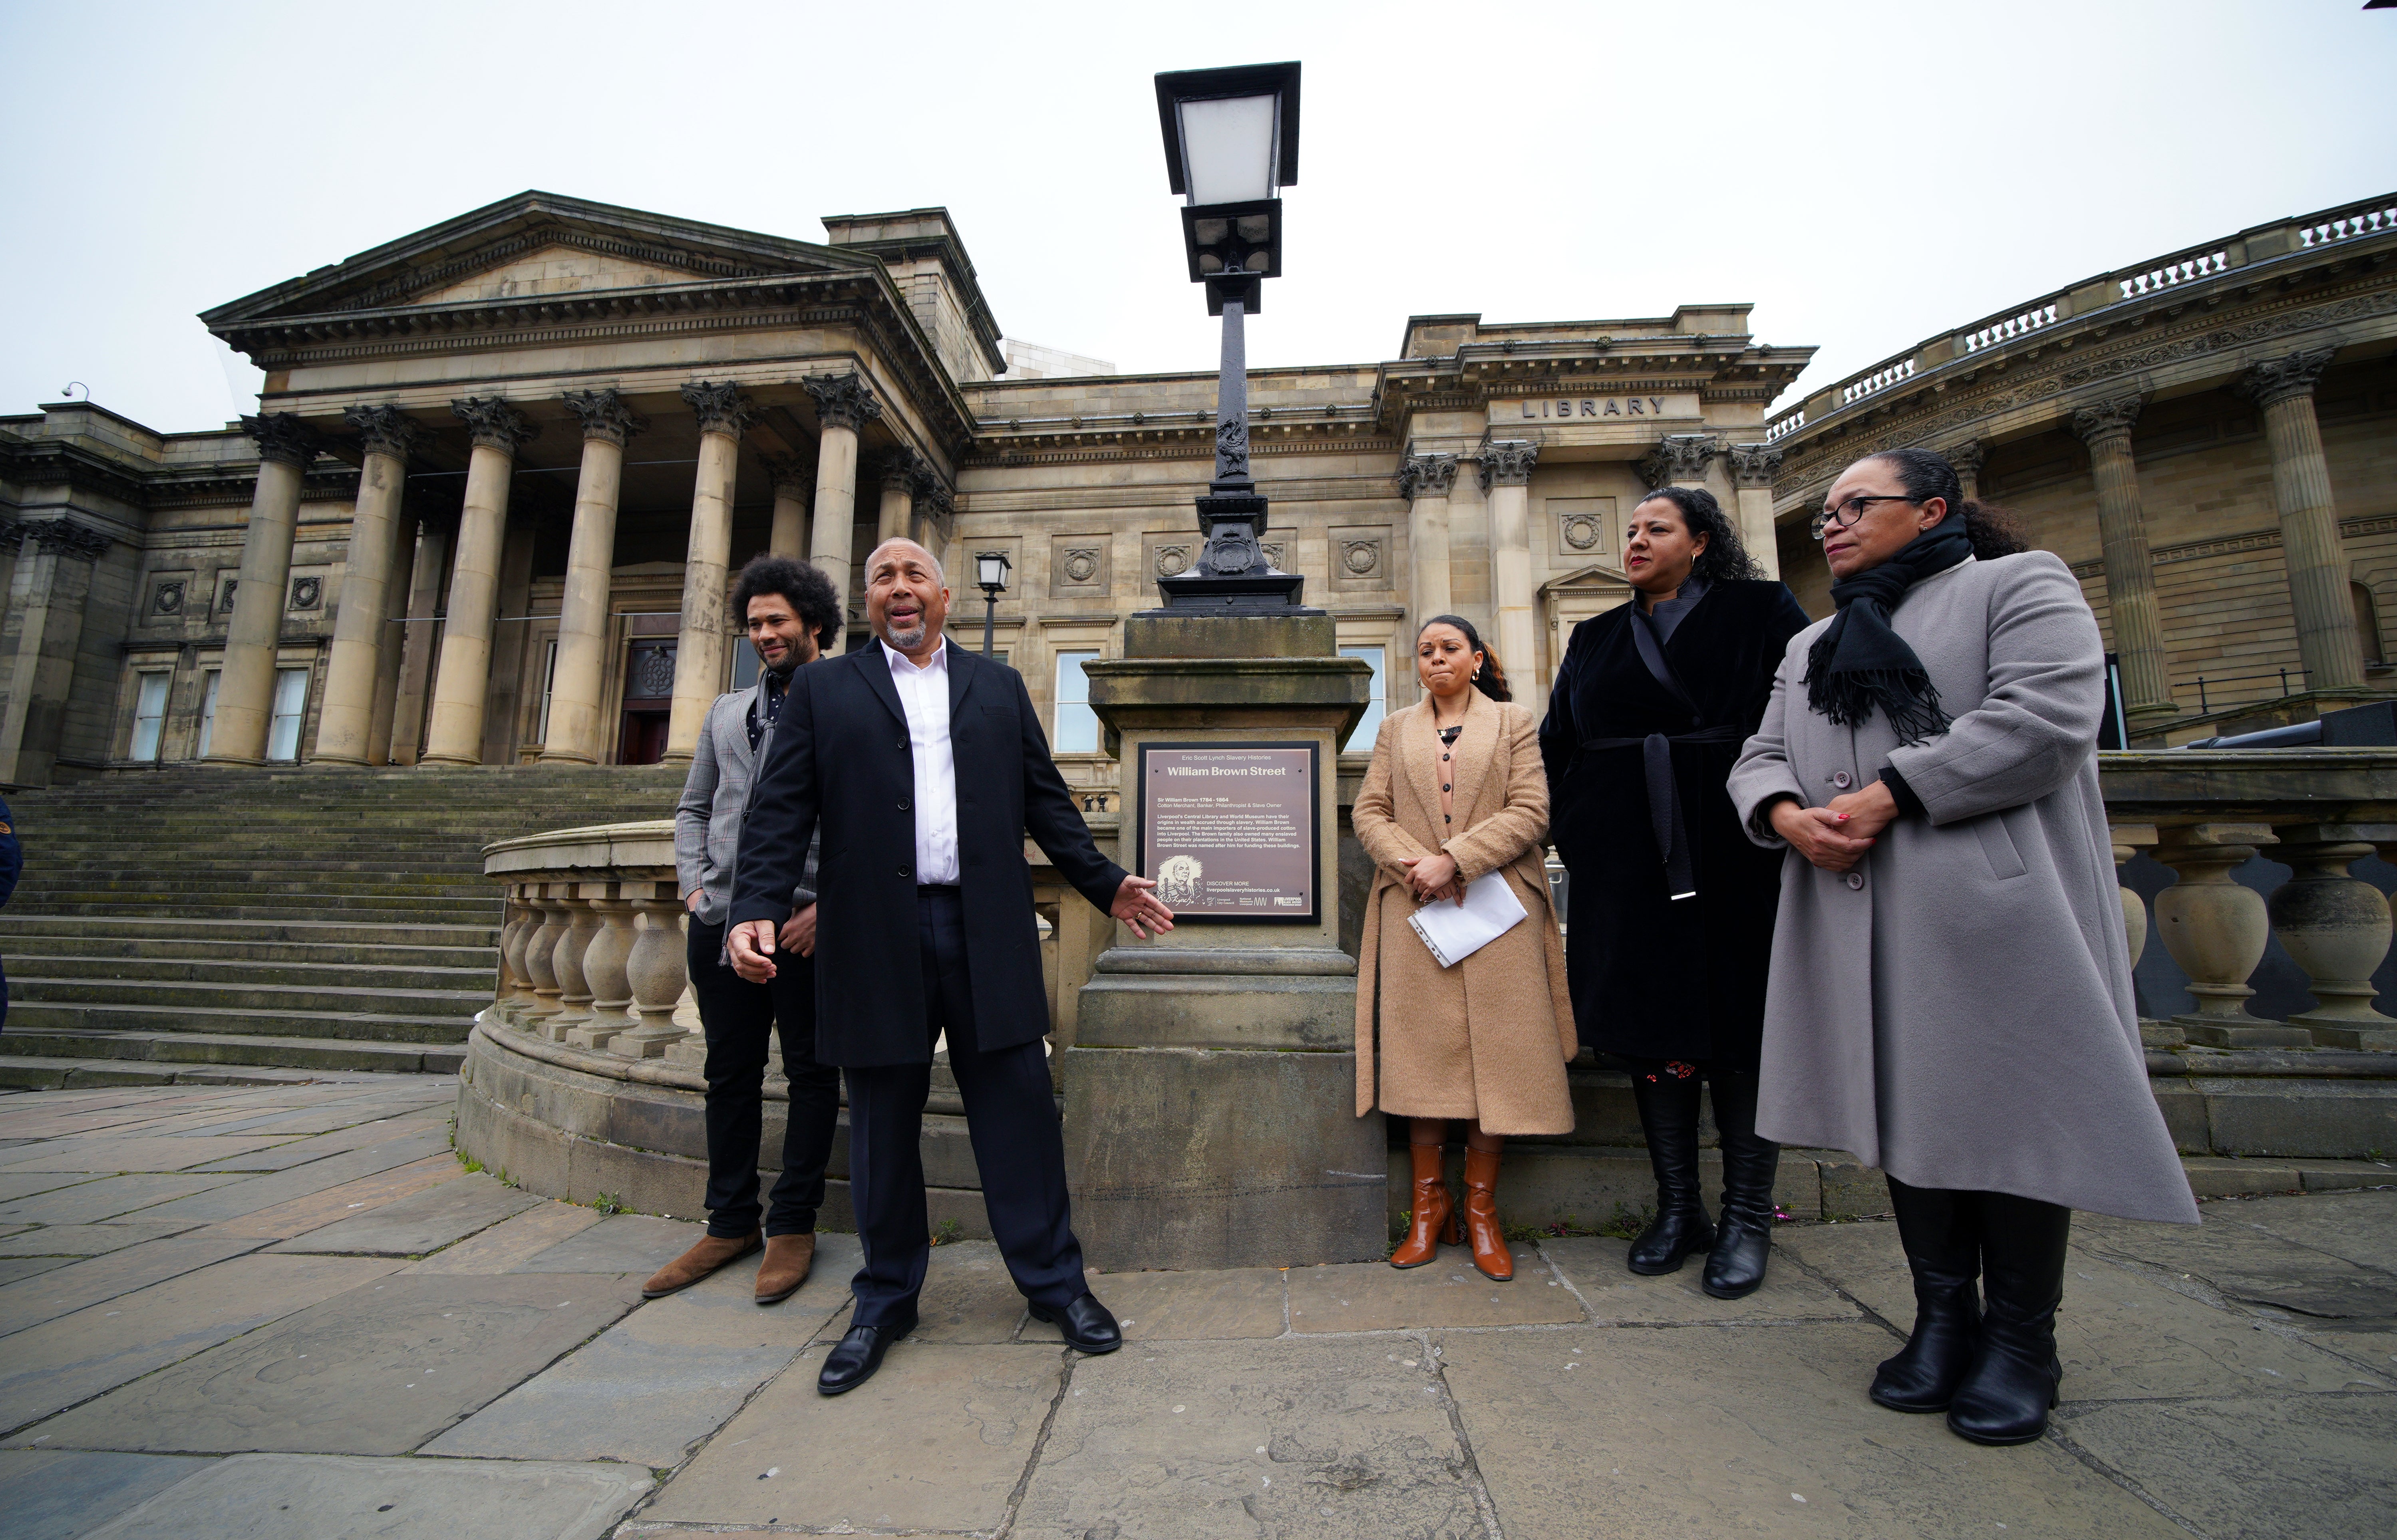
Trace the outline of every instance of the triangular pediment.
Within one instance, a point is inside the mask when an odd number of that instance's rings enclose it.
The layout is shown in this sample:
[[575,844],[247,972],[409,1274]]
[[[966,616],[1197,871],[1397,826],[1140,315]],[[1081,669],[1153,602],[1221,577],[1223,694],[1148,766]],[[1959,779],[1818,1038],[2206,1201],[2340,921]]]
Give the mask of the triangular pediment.
[[1627,576],[1622,570],[1601,563],[1589,565],[1554,578],[1543,585],[1541,592],[1554,595],[1600,596],[1619,602],[1633,591]]
[[466,303],[555,294],[573,294],[859,270],[874,266],[873,257],[824,246],[532,191],[494,204],[204,312],[202,320],[213,329],[287,318]]

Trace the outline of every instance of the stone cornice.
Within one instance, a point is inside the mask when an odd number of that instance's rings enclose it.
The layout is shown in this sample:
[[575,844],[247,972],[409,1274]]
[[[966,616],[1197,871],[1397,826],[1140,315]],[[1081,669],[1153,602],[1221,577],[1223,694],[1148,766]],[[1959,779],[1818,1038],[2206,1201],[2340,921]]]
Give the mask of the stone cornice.
[[[67,485],[136,506],[146,505],[152,480],[79,445],[52,441],[19,440],[0,443],[0,478],[25,485]],[[243,478],[245,486],[255,480],[253,475]]]
[[[2279,528],[2267,528],[2238,535],[2150,548],[2150,564],[2157,566],[2181,564],[2211,557],[2277,549],[2283,543]],[[2397,516],[2382,514],[2340,521],[2339,531],[2342,538],[2357,538],[2397,532]],[[2103,578],[2104,565],[2102,557],[2071,564],[2070,569],[2079,579]]]

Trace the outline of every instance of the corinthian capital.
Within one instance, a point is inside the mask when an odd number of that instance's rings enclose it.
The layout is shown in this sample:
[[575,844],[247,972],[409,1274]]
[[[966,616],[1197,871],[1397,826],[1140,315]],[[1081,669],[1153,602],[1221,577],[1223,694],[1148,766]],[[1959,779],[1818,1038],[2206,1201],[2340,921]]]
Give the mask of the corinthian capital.
[[283,463],[304,469],[314,462],[322,443],[294,414],[283,413],[240,418],[245,431],[255,441],[262,460]]
[[628,405],[615,389],[603,389],[566,392],[562,400],[571,413],[579,419],[585,440],[603,440],[622,448],[633,435],[649,426],[645,418]]
[[2284,357],[2251,367],[2235,386],[2238,392],[2264,408],[2296,397],[2310,394],[2336,350],[2329,347],[2294,352]]
[[737,438],[757,415],[754,405],[733,382],[711,383],[693,380],[681,386],[679,395],[694,410],[701,432],[718,432]]
[[344,410],[344,421],[358,431],[361,446],[368,453],[385,454],[406,463],[422,433],[420,427],[396,406],[387,405],[354,405]]
[[1985,448],[1979,440],[1966,440],[1941,452],[1961,477],[1977,476],[1985,462]]
[[1451,494],[1459,465],[1458,457],[1449,454],[1427,454],[1409,457],[1401,465],[1398,478],[1399,494],[1411,502],[1420,498],[1446,498]]
[[1734,485],[1738,489],[1770,489],[1785,458],[1785,452],[1779,448],[1761,443],[1732,445],[1728,450]]
[[883,408],[865,381],[856,375],[807,378],[801,382],[815,403],[820,424],[825,428],[839,427],[854,430],[881,417]]
[[1519,440],[1493,440],[1483,444],[1478,475],[1481,488],[1486,493],[1494,485],[1515,486],[1527,485],[1538,456],[1538,445],[1533,442]]
[[806,500],[810,499],[814,484],[813,464],[797,455],[761,452],[758,458],[776,495]]
[[914,450],[902,446],[885,455],[880,461],[879,475],[884,489],[906,492],[912,497],[918,494],[922,484],[930,474],[929,466]]
[[522,444],[538,435],[539,428],[529,423],[522,412],[505,401],[496,397],[470,398],[452,401],[451,411],[468,426],[474,445],[495,449],[513,457]]
[[63,518],[11,525],[20,545],[24,538],[31,538],[42,547],[62,556],[87,563],[96,562],[113,543],[112,538],[103,532]]
[[2090,446],[2116,437],[2128,438],[2143,404],[2144,395],[2136,392],[2096,403],[2074,411],[2071,419],[2071,430]]

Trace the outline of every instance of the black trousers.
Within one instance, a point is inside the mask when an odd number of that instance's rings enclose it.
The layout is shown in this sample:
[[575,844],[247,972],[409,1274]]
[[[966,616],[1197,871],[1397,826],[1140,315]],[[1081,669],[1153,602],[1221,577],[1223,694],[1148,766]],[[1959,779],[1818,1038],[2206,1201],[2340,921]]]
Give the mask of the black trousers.
[[708,1233],[719,1237],[743,1237],[760,1228],[758,1160],[763,1128],[763,1082],[771,1029],[779,1029],[789,1097],[781,1166],[762,1228],[769,1236],[811,1233],[825,1195],[825,1174],[838,1117],[838,1069],[818,1063],[815,1053],[814,965],[811,959],[778,950],[776,978],[767,985],[745,982],[721,961],[725,926],[704,923],[693,915],[688,924],[687,966],[705,1032],[705,1127],[709,1172],[704,1201],[710,1212]]
[[[918,888],[918,939],[926,1012],[927,1052],[945,1031],[950,1064],[963,1099],[991,1228],[1019,1291],[1033,1302],[1059,1310],[1087,1291],[1079,1245],[1071,1229],[1061,1130],[1041,1042],[984,1053],[979,1046],[966,952],[961,896],[956,888]],[[853,1324],[898,1329],[913,1326],[931,1250],[919,1137],[931,1066],[928,1063],[848,1068],[851,1190],[865,1262],[853,1280]]]

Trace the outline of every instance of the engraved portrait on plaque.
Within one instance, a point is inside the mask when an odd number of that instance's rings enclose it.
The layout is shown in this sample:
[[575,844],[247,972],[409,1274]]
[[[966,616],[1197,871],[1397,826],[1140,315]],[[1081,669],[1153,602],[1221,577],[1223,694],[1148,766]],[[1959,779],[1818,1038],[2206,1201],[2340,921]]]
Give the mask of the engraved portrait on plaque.
[[1304,742],[1218,744],[1144,743],[1138,751],[1141,801],[1136,867],[1159,883],[1159,896],[1182,918],[1220,922],[1319,923],[1319,816],[1317,745]]

